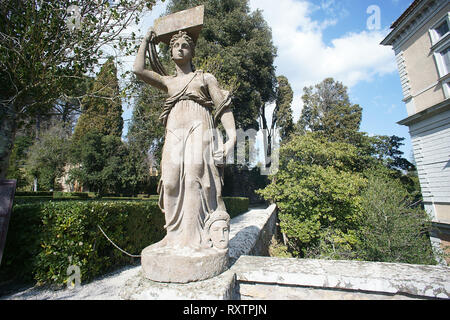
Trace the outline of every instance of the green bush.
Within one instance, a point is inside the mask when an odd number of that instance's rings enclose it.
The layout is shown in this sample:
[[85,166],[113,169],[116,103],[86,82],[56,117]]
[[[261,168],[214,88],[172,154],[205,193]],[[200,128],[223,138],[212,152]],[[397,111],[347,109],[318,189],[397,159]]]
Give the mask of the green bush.
[[20,278],[24,280],[34,279],[40,284],[50,284],[63,285],[67,280],[67,268],[71,265],[79,265],[81,272],[81,281],[88,281],[120,266],[132,263],[133,259],[117,250],[103,235],[97,226],[100,225],[110,239],[123,249],[132,254],[139,254],[142,249],[151,244],[160,240],[165,234],[163,227],[165,218],[154,201],[64,201],[56,202],[50,201],[33,204],[14,206],[3,260],[0,270],[0,279]]
[[57,199],[58,198],[73,198],[88,199],[89,197],[89,193],[87,192],[69,192],[55,191],[53,194],[53,198]]
[[32,281],[35,268],[35,258],[38,254],[40,250],[40,238],[42,234],[42,213],[43,203],[31,203],[29,204],[15,204],[12,209],[2,261],[0,265],[0,282],[11,280],[27,282]]
[[305,257],[311,247],[318,247],[325,238],[334,245],[338,245],[344,248],[351,248],[355,246],[358,240],[356,233],[361,212],[361,201],[360,192],[367,183],[362,174],[353,170],[360,159],[357,150],[354,146],[344,143],[330,142],[323,138],[308,134],[303,136],[295,136],[280,148],[280,163],[278,172],[272,178],[272,182],[262,190],[258,191],[266,200],[277,203],[279,210],[280,228],[288,239],[287,245],[295,256]]
[[42,202],[46,202],[54,199],[53,198],[52,196],[15,196],[14,199],[14,205],[19,204],[29,204]]
[[52,197],[53,195],[53,191],[16,191],[15,194],[15,196],[27,196],[32,197],[30,196],[41,197]]
[[227,209],[227,211],[230,216],[230,218],[232,218],[248,211],[249,203],[249,198],[241,197],[223,197],[223,200]]
[[436,264],[435,258],[438,253],[433,251],[429,237],[432,227],[431,220],[423,209],[413,206],[415,199],[399,181],[379,172],[372,172],[368,178],[368,186],[362,194],[362,204],[363,212],[359,234],[360,239],[358,253],[362,260],[417,264]]
[[[68,198],[53,200],[41,197],[33,197],[41,200],[26,204],[14,204],[2,262],[0,266],[0,282],[11,280],[35,281],[39,284],[63,285],[67,280],[67,268],[71,265],[79,265],[81,272],[81,282],[89,281],[120,266],[133,263],[135,259],[124,254],[115,248],[103,235],[99,229],[98,224],[113,242],[126,251],[132,254],[139,254],[143,248],[162,239],[165,234],[164,226],[165,220],[157,204],[157,196],[153,195],[149,199],[141,200],[136,198],[132,201],[116,200],[72,200]],[[234,217],[248,211],[248,198],[229,198],[225,197],[224,201],[230,216]]]

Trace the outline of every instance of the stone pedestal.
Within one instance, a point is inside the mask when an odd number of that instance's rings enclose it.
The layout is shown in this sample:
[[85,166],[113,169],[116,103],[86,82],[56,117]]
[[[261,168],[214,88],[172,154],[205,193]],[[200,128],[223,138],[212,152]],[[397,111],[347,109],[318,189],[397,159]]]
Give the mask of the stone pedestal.
[[227,269],[229,264],[228,251],[226,250],[220,251],[213,248],[209,248],[200,250],[193,250],[186,248],[156,248],[149,246],[142,251],[141,256],[141,262],[143,274],[145,278],[159,282],[187,283],[194,281],[198,281],[208,279],[216,276],[223,272]]

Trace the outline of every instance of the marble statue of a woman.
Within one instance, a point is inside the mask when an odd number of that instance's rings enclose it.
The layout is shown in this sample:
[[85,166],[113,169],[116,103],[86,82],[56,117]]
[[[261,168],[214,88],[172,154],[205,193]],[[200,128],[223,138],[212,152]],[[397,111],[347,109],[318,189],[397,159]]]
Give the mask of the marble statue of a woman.
[[[230,108],[231,99],[228,92],[221,90],[215,76],[194,68],[192,61],[195,50],[195,43],[186,32],[180,31],[172,36],[170,43],[170,53],[176,68],[175,75],[166,76],[154,71],[145,69],[145,58],[147,49],[156,36],[151,28],[141,43],[134,65],[134,72],[138,78],[151,85],[168,93],[169,97],[166,101],[160,117],[165,127],[165,138],[161,162],[161,179],[158,187],[159,197],[159,205],[165,216],[167,234],[163,240],[144,249],[141,256],[144,275],[151,280],[169,282],[186,282],[204,279],[214,276],[223,271],[228,262],[227,248],[214,246],[205,224],[215,212],[227,213],[221,196],[222,180],[219,168],[233,148],[236,141],[236,134],[234,118]],[[228,139],[225,144],[218,138],[216,127],[218,120],[223,124]]]

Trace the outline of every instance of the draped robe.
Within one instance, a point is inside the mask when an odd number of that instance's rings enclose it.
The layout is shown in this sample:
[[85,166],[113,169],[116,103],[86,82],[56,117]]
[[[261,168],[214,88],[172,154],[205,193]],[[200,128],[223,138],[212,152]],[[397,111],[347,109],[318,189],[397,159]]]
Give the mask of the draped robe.
[[155,246],[201,249],[206,246],[206,236],[204,232],[204,220],[215,210],[226,210],[220,193],[223,182],[219,169],[224,160],[222,139],[216,128],[216,123],[224,111],[229,107],[231,99],[227,91],[223,91],[226,98],[216,107],[210,96],[203,72],[198,69],[183,89],[167,99],[160,119],[164,124],[166,129],[161,164],[161,179],[158,187],[159,199],[159,206],[165,215],[165,227],[167,234],[165,238]]

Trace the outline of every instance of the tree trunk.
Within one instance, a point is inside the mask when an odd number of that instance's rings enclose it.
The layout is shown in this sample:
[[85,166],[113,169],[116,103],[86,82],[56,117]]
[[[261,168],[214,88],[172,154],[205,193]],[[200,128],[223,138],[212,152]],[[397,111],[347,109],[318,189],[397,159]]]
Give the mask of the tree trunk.
[[271,130],[268,129],[266,116],[265,115],[265,105],[263,105],[261,109],[261,115],[263,134],[263,138],[264,158],[264,166],[266,169],[271,167],[271,153],[272,143]]
[[9,165],[9,159],[11,154],[15,139],[17,129],[16,116],[7,106],[4,110],[0,111],[0,174],[0,179],[5,179]]

